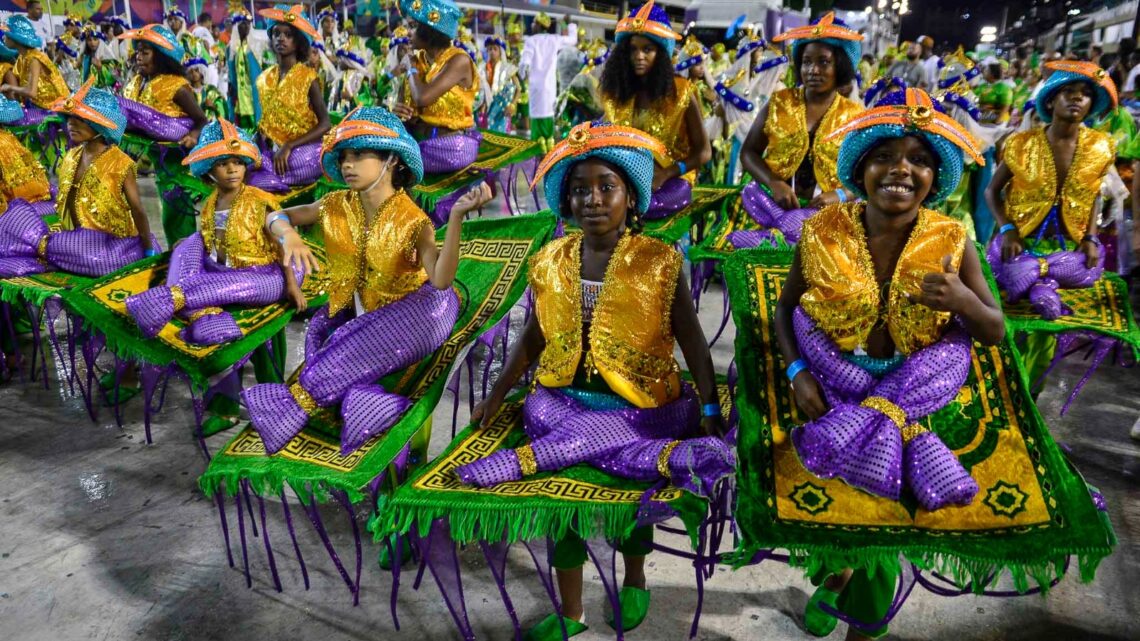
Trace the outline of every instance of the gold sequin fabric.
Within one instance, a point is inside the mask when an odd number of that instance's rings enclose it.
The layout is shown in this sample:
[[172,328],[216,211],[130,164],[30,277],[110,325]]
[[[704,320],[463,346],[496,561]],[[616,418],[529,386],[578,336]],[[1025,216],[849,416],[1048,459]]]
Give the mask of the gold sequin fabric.
[[690,152],[690,142],[684,115],[697,88],[688,79],[678,76],[674,76],[675,92],[672,98],[666,97],[656,102],[648,109],[635,109],[635,98],[619,105],[611,96],[603,96],[604,118],[614,124],[636,128],[648,133],[662,142],[668,150],[670,158],[655,158],[660,166],[669,166],[675,162],[687,160]]
[[359,194],[350,190],[339,190],[326,195],[319,203],[319,220],[323,232],[328,259],[329,297],[329,316],[334,315],[352,303],[354,294],[359,291],[365,311],[371,311],[398,300],[420,288],[428,279],[418,254],[417,241],[423,229],[432,227],[430,219],[405,192],[399,191],[383,203],[376,213],[370,228],[365,229],[365,217]]
[[904,410],[896,404],[885,398],[880,396],[870,396],[863,400],[859,405],[875,410],[889,418],[900,431],[906,424],[907,420],[907,416]]
[[783,180],[789,181],[810,152],[813,171],[821,191],[832,191],[842,187],[837,174],[838,153],[842,140],[825,140],[830,133],[864,111],[863,107],[837,93],[832,103],[817,124],[814,139],[810,138],[806,117],[806,105],[802,88],[790,88],[775,92],[770,99],[764,130],[768,140],[765,156],[765,161],[770,169]]
[[206,316],[220,314],[225,311],[220,307],[205,307],[189,315],[187,319],[189,323],[193,323]]
[[669,466],[669,458],[674,450],[681,442],[677,440],[672,440],[662,450],[659,455],[657,461],[657,469],[660,475],[666,479],[671,479],[671,470]]
[[1002,160],[1011,171],[1013,176],[1006,190],[1005,200],[1006,217],[1017,226],[1022,238],[1033,235],[1055,203],[1061,204],[1061,216],[1066,233],[1076,241],[1086,234],[1093,206],[1103,178],[1115,159],[1115,143],[1109,135],[1081,125],[1075,151],[1065,183],[1058,194],[1058,181],[1054,156],[1044,127],[1011,134],[1002,147]]
[[204,203],[200,218],[200,232],[207,250],[216,253],[221,249],[226,258],[226,266],[239,268],[270,264],[277,261],[277,246],[264,230],[266,214],[281,207],[276,197],[255,187],[245,185],[231,203],[224,234],[224,248],[217,247],[218,240],[215,235],[215,222],[217,191],[211,194]]
[[[807,289],[800,301],[802,307],[843,352],[865,346],[873,328],[880,323],[880,293],[862,219],[865,203],[857,202],[826,206],[806,222],[798,248]],[[942,271],[942,257],[951,255],[954,268],[960,265],[967,237],[965,228],[960,222],[928,209],[920,209],[912,232],[901,254],[890,282],[885,322],[896,348],[903,354],[909,354],[938,340],[950,318],[950,313],[935,311],[923,305],[909,302],[906,293],[919,294],[925,274]]]
[[515,452],[519,462],[521,475],[525,477],[534,475],[538,469],[535,453],[531,445],[527,444],[515,449]]
[[4,78],[3,77],[14,69],[14,63],[8,62],[0,61],[0,79]]
[[136,163],[117,146],[110,146],[93,161],[76,184],[75,177],[84,147],[78,146],[68,151],[58,167],[59,185],[57,203],[57,212],[64,230],[83,228],[95,229],[119,237],[137,236],[138,232],[125,196],[124,184],[128,177],[135,175]]
[[15,136],[6,130],[0,129],[0,211],[6,210],[8,201],[15,199],[23,199],[29,202],[45,201],[51,198],[49,182],[45,169],[32,153],[25,148]]
[[184,309],[186,305],[185,293],[179,285],[174,285],[170,287],[170,292],[172,300],[173,311],[176,313]]
[[301,408],[308,414],[315,412],[318,406],[315,400],[298,382],[291,385],[289,390],[294,399]]
[[186,116],[185,112],[174,101],[175,95],[184,87],[190,87],[188,82],[184,77],[168,74],[163,74],[151,78],[147,80],[137,75],[129,81],[123,92],[123,97],[147,106],[167,116],[178,118]]
[[[468,87],[463,87],[457,84],[450,88],[431,105],[422,109],[419,114],[420,119],[430,126],[456,130],[469,129],[475,126],[473,108],[479,86],[478,75],[472,62],[472,84]],[[425,82],[432,82],[443,70],[449,60],[456,56],[461,56],[464,61],[471,61],[466,52],[456,47],[451,47],[439,55],[428,69],[420,69],[421,76]]]
[[622,238],[611,257],[595,307],[588,337],[589,352],[583,355],[581,293],[581,235],[569,236],[552,242],[532,258],[528,277],[535,296],[535,308],[546,343],[538,364],[537,381],[547,387],[565,387],[572,383],[579,364],[585,362],[589,371],[598,373],[614,393],[640,408],[660,407],[677,398],[680,394],[679,367],[673,357],[674,339],[671,322],[671,309],[682,258],[671,246],[644,236],[627,234]]
[[69,96],[69,91],[62,75],[57,67],[42,50],[27,50],[19,55],[12,69],[17,84],[25,86],[29,80],[33,61],[39,62],[40,70],[35,95],[30,98],[31,102],[37,106],[46,109],[57,100]]
[[313,129],[318,123],[317,117],[309,102],[309,91],[313,81],[317,79],[317,72],[304,64],[294,64],[283,78],[279,78],[277,65],[268,67],[258,76],[256,83],[262,110],[261,120],[258,124],[259,131],[277,146],[296,139]]

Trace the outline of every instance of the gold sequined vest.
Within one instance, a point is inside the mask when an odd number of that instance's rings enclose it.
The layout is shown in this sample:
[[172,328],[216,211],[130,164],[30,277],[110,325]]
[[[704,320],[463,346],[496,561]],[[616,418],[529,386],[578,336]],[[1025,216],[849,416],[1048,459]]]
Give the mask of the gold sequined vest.
[[[880,293],[862,219],[865,203],[855,202],[824,207],[804,223],[803,232],[798,248],[807,289],[800,301],[801,306],[825,333],[845,352],[866,346],[869,335],[880,319]],[[951,315],[909,301],[906,295],[920,292],[923,278],[928,273],[942,271],[943,256],[952,255],[955,269],[960,265],[967,238],[965,228],[960,222],[928,209],[920,209],[916,223],[899,259],[889,287],[886,324],[898,352],[908,354],[931,344],[940,338]]]
[[77,184],[75,178],[84,147],[78,146],[67,152],[58,168],[59,183],[58,196],[56,204],[57,212],[64,230],[83,228],[95,229],[119,237],[129,237],[139,235],[123,190],[127,176],[133,176],[136,168],[135,161],[116,146],[110,146],[91,163]]
[[[478,75],[474,67],[472,62],[472,84],[468,87],[463,87],[458,83],[449,89],[432,104],[422,109],[419,116],[422,121],[430,126],[456,130],[470,129],[475,126],[473,112],[475,97],[479,87]],[[458,47],[451,47],[439,55],[427,71],[421,69],[422,77],[425,82],[432,82],[443,70],[449,60],[456,56],[463,56],[464,60],[470,61],[468,54]]]
[[257,128],[277,146],[296,139],[313,129],[317,124],[318,120],[309,103],[309,91],[313,81],[317,79],[317,72],[306,65],[298,63],[293,65],[282,79],[278,77],[278,65],[273,65],[262,71],[256,80],[258,95],[261,102],[262,114]]
[[[270,264],[277,261],[277,249],[264,229],[267,212],[278,209],[280,205],[274,196],[253,186],[245,185],[231,203],[224,233],[224,253],[227,266],[238,268]],[[200,217],[200,232],[207,251],[216,253],[218,249],[215,228],[216,205],[219,193],[215,190],[205,201]]]
[[764,159],[770,169],[783,180],[790,180],[809,153],[816,181],[822,191],[834,191],[842,186],[837,176],[838,150],[843,140],[824,141],[827,135],[864,110],[862,106],[837,93],[832,103],[817,124],[814,139],[810,139],[806,119],[806,109],[803,88],[791,88],[774,92],[768,104],[768,111],[764,129],[768,142]]
[[22,86],[26,85],[29,79],[33,60],[39,63],[40,70],[35,95],[29,99],[36,106],[47,109],[58,99],[67,97],[69,93],[68,87],[56,65],[52,62],[44,52],[39,50],[27,50],[19,55],[12,70],[18,84]]
[[615,393],[639,408],[659,407],[677,398],[680,394],[679,367],[673,357],[674,339],[671,322],[671,309],[682,259],[674,249],[659,241],[644,236],[626,234],[619,242],[610,260],[594,310],[588,338],[589,350],[583,355],[581,289],[581,235],[568,236],[550,243],[531,259],[528,279],[535,295],[536,314],[547,343],[538,364],[537,381],[547,387],[564,387],[570,385],[580,364],[585,364],[588,373],[599,374]]
[[637,128],[651,135],[661,141],[669,151],[669,159],[655,159],[663,166],[669,166],[673,162],[684,161],[690,154],[690,143],[685,118],[685,114],[697,87],[687,79],[679,76],[674,76],[674,96],[660,99],[649,109],[635,109],[636,97],[620,105],[611,96],[603,96],[604,118],[615,124]]
[[187,113],[173,100],[181,88],[190,86],[188,82],[184,77],[168,74],[164,74],[153,77],[148,81],[136,75],[123,90],[124,97],[147,106],[165,115],[176,118],[185,117]]
[[359,292],[365,311],[371,311],[400,299],[420,288],[428,279],[418,254],[417,241],[423,229],[433,227],[430,219],[405,192],[399,191],[382,204],[376,213],[370,229],[365,229],[365,218],[359,194],[350,190],[339,190],[324,196],[319,203],[319,218],[328,258],[329,300],[329,316],[333,315],[352,304],[354,293]]
[[23,199],[29,202],[49,201],[51,197],[49,182],[45,169],[32,153],[12,134],[5,130],[0,130],[0,211],[7,210],[8,201],[15,199]]
[[1022,237],[1031,236],[1045,219],[1054,203],[1060,202],[1063,225],[1071,239],[1080,240],[1086,234],[1095,199],[1100,192],[1101,182],[1115,159],[1115,144],[1110,136],[1082,125],[1079,131],[1077,145],[1065,183],[1058,196],[1055,161],[1044,127],[1012,134],[1007,138],[1002,150],[1002,160],[1011,171],[1013,176],[1006,190],[1006,217],[1017,226]]

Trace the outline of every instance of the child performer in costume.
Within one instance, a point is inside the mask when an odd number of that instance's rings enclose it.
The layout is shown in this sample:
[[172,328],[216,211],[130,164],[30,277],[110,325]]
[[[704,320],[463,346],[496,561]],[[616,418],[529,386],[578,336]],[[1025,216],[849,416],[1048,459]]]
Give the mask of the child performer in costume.
[[[584,232],[555,240],[532,258],[529,279],[535,295],[535,311],[487,400],[475,410],[472,419],[488,425],[507,394],[533,361],[538,358],[537,385],[525,400],[522,419],[531,443],[514,450],[501,451],[455,470],[463,482],[484,487],[585,463],[620,477],[642,481],[670,480],[674,486],[708,497],[717,481],[734,470],[733,453],[720,438],[724,431],[711,357],[682,271],[682,256],[668,245],[637,233],[640,215],[648,210],[656,157],[667,153],[662,143],[636,129],[600,122],[579,124],[542,162],[535,181],[542,178],[547,202],[555,212],[575,219]],[[626,577],[620,597],[623,630],[630,631],[643,621],[650,603],[642,567],[652,539],[652,525],[636,529],[620,546],[625,556]],[[585,544],[575,533],[556,543],[553,565],[557,568],[563,620],[571,637],[585,630],[581,594]],[[561,639],[561,617],[553,614],[528,633],[526,639]],[[672,355],[677,341],[697,385],[697,393],[679,379],[679,367]]]
[[666,217],[686,207],[691,201],[691,190],[698,170],[711,159],[712,152],[693,84],[674,73],[672,59],[674,47],[681,36],[672,30],[664,10],[651,0],[617,23],[615,45],[603,68],[601,87],[605,119],[616,124],[638,128],[662,142],[668,152],[657,159],[652,182],[653,201],[645,215],[649,219]]
[[108,37],[98,28],[93,25],[87,25],[81,33],[82,52],[80,58],[81,79],[84,83],[92,76],[96,77],[95,87],[114,89],[119,82],[120,64],[108,42]]
[[262,58],[268,47],[264,32],[252,30],[253,20],[251,15],[242,8],[229,15],[233,25],[228,46],[229,50],[227,58],[227,88],[235,122],[241,128],[254,129],[261,117],[261,105],[257,90],[256,81],[260,75]]
[[464,50],[452,44],[457,35],[462,13],[451,0],[404,0],[401,5],[404,14],[416,21],[417,25],[411,36],[413,57],[407,70],[406,91],[411,104],[396,104],[396,113],[409,122],[412,132],[419,141],[426,174],[448,173],[465,168],[476,160],[481,137],[475,127],[473,108],[478,88],[478,75],[474,63]]
[[[1094,210],[1103,179],[1115,160],[1115,143],[1110,136],[1082,124],[1086,119],[1098,117],[1114,107],[1117,101],[1116,87],[1106,73],[1092,62],[1060,61],[1045,63],[1050,74],[1035,98],[1035,111],[1046,126],[1011,134],[1002,145],[1001,161],[985,194],[999,229],[986,254],[998,284],[1011,302],[1027,297],[1036,311],[1049,321],[1067,313],[1058,295],[1057,289],[1089,287],[1100,277],[1104,263]],[[1031,383],[1036,381],[1052,358],[1056,338],[1036,332],[1030,336],[1025,356]]]
[[307,65],[312,40],[321,36],[304,16],[302,5],[293,5],[287,11],[275,8],[257,12],[269,21],[272,46],[278,64],[268,67],[258,76],[256,84],[261,106],[261,116],[257,126],[264,139],[273,145],[272,154],[266,153],[267,158],[261,170],[251,178],[251,183],[268,191],[278,192],[314,183],[320,176],[321,137],[329,130],[330,124],[322,89],[315,70]]
[[35,28],[25,15],[14,15],[9,17],[3,32],[3,44],[18,53],[11,71],[11,84],[1,79],[0,94],[24,103],[25,117],[19,124],[35,125],[40,123],[54,102],[67,96],[69,92],[62,76],[57,67],[42,50],[45,42],[35,33]]
[[200,107],[210,120],[218,120],[226,118],[228,109],[223,97],[218,87],[218,76],[209,53],[202,47],[198,53],[186,59],[183,64],[186,70],[187,78]]
[[[10,202],[18,199],[33,205],[34,209],[41,215],[50,214],[54,209],[49,181],[44,167],[34,155],[10,132],[0,127],[0,215],[7,210]],[[24,110],[18,102],[0,96],[0,124],[5,125],[20,121],[24,115]]]
[[[145,336],[154,337],[177,313],[190,321],[183,335],[188,343],[211,345],[228,342],[241,337],[241,331],[230,314],[220,309],[227,305],[263,306],[281,300],[285,294],[285,278],[279,265],[277,243],[263,230],[266,214],[278,208],[276,197],[244,183],[248,166],[260,163],[260,152],[250,137],[225,120],[210,123],[203,131],[198,144],[183,161],[194,177],[212,181],[217,187],[203,205],[199,232],[182,241],[174,248],[165,284],[126,299],[126,307]],[[304,300],[299,300],[299,309],[304,309]]]
[[177,142],[182,146],[188,148],[196,144],[200,131],[207,121],[194,92],[187,81],[182,65],[186,50],[165,25],[151,24],[122,34],[117,38],[134,42],[134,63],[136,74],[123,90],[122,108],[126,114],[128,128],[140,132],[152,140],[166,142]]
[[484,43],[484,55],[486,62],[484,75],[486,90],[489,97],[485,104],[486,129],[507,134],[511,129],[510,125],[517,109],[517,102],[521,87],[516,67],[506,59],[506,43],[500,37],[488,36]]
[[[743,145],[741,164],[756,182],[749,184],[741,195],[745,209],[763,226],[795,231],[812,212],[799,207],[815,208],[848,201],[852,195],[844,190],[836,174],[836,163],[840,141],[829,137],[830,133],[864,110],[863,106],[839,94],[839,88],[852,82],[861,54],[861,35],[838,22],[830,12],[813,25],[794,28],[773,38],[773,42],[791,41],[791,57],[798,86],[777,91],[759,112]],[[781,223],[782,216],[795,216],[796,224]],[[761,185],[768,188],[771,198],[762,191]]]
[[[793,443],[806,470],[824,479],[838,478],[873,495],[898,500],[904,487],[927,512],[973,502],[979,486],[938,436],[915,422],[952,402],[967,379],[971,364],[971,339],[992,346],[1004,337],[1003,315],[987,286],[978,256],[961,223],[922,206],[943,199],[958,186],[964,155],[983,163],[977,142],[955,121],[939,111],[925,91],[910,89],[890,95],[883,103],[829,134],[841,143],[836,170],[843,186],[859,200],[825,206],[806,223],[775,314],[776,331],[797,405],[812,420],[792,431]],[[804,624],[814,635],[827,636],[837,621],[816,606],[821,600],[868,625],[883,619],[894,595],[896,576],[883,568],[872,576],[865,571],[814,577],[823,583],[809,601]],[[848,639],[868,638],[850,629]],[[886,633],[885,627],[868,635],[874,639]]]
[[135,175],[135,162],[117,146],[125,129],[125,118],[115,97],[107,91],[94,88],[90,79],[76,94],[52,104],[52,110],[67,116],[68,137],[76,146],[67,152],[58,169],[59,185],[56,211],[62,224],[63,231],[50,233],[39,212],[22,201],[16,201],[0,219],[0,278],[58,270],[90,276],[102,276],[157,252],[139,196]]
[[[440,347],[451,333],[459,311],[459,301],[452,287],[459,258],[460,225],[465,214],[489,199],[489,188],[474,189],[454,204],[442,248],[436,246],[433,224],[407,193],[424,175],[418,146],[395,115],[376,106],[351,112],[325,140],[322,150],[322,166],[331,179],[350,188],[332,192],[316,203],[270,214],[265,227],[283,241],[285,265],[316,269],[313,256],[293,226],[319,224],[328,254],[329,304],[317,312],[306,335],[306,360],[295,385],[263,384],[246,389],[242,394],[253,424],[271,454],[277,452],[299,433],[317,407],[339,406],[344,423],[340,446],[345,455],[390,427],[410,404],[407,398],[386,391],[376,382],[389,373],[408,367]],[[291,297],[297,299],[296,284],[290,281]]]

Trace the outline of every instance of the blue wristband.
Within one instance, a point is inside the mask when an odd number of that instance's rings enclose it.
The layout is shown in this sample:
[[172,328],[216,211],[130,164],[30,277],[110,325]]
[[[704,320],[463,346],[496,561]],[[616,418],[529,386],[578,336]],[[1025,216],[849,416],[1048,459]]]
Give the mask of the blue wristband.
[[149,248],[144,251],[144,256],[147,257],[151,257],[156,256],[160,253],[159,252],[153,248]]
[[806,361],[802,359],[798,359],[787,367],[786,374],[789,381],[793,381],[798,374],[809,367]]
[[679,161],[675,164],[677,164],[679,168],[679,175],[683,176],[683,175],[687,173],[687,164],[683,161]]
[[840,203],[847,203],[847,197],[846,193],[843,189],[839,189],[835,192]]
[[721,407],[718,402],[702,405],[702,416],[707,418],[721,416]]
[[1017,226],[1012,223],[1006,223],[999,228],[999,235],[1003,235],[1009,231],[1017,231]]

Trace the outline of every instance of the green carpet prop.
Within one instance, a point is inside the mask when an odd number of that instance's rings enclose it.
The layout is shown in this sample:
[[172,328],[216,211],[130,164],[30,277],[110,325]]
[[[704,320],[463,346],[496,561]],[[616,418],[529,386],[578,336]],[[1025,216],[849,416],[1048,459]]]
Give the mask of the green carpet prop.
[[[380,381],[386,389],[409,397],[414,403],[391,429],[344,457],[340,452],[337,408],[318,410],[304,430],[275,455],[267,455],[259,435],[248,425],[213,458],[198,484],[204,493],[216,499],[224,531],[228,533],[223,491],[236,498],[244,552],[245,541],[239,492],[249,505],[250,497],[279,497],[288,520],[287,486],[293,490],[321,536],[330,555],[355,598],[359,596],[361,557],[359,533],[352,521],[356,537],[357,573],[355,582],[341,564],[325,532],[315,505],[335,498],[354,520],[353,505],[368,497],[374,502],[392,464],[430,421],[456,359],[473,340],[500,321],[525,291],[528,259],[549,240],[556,224],[553,215],[538,214],[465,222],[462,231],[461,255],[455,286],[460,296],[461,312],[450,338],[438,351],[420,363]],[[272,554],[267,550],[275,582],[280,590]],[[436,237],[441,240],[447,229],[439,229]],[[227,554],[230,542],[226,533]]]
[[486,172],[494,172],[541,155],[541,148],[538,142],[486,130],[480,130],[482,137],[476,161],[466,168],[452,173],[425,176],[423,181],[412,189],[412,194],[419,205],[426,211],[431,212],[442,198],[467,187],[483,179]]
[[1119,340],[1130,347],[1135,358],[1140,361],[1140,330],[1135,321],[1126,284],[1117,274],[1105,271],[1101,279],[1088,288],[1059,290],[1061,301],[1074,312],[1070,315],[1061,316],[1052,321],[1045,320],[1033,311],[1027,300],[1003,305],[1008,325],[1011,330],[1019,332],[1040,332],[1054,334],[1075,330],[1088,330]]
[[787,549],[793,564],[804,567],[809,575],[846,568],[899,571],[900,556],[920,570],[948,577],[959,587],[982,593],[1007,572],[1017,593],[1031,589],[1030,579],[1043,591],[1063,575],[1067,556],[1078,556],[1081,580],[1091,581],[1098,563],[1111,552],[1116,541],[1106,514],[1095,504],[1089,488],[1056,446],[1029,393],[1010,337],[994,348],[975,345],[972,374],[954,402],[922,422],[939,435],[978,482],[980,492],[971,506],[926,512],[908,497],[897,503],[862,492],[838,480],[822,480],[804,470],[787,433],[806,419],[795,405],[776,343],[773,314],[793,254],[789,251],[749,250],[735,253],[725,268],[737,333],[736,352],[740,375],[737,403],[740,415],[737,519],[743,538],[735,563],[742,565],[763,549]]

